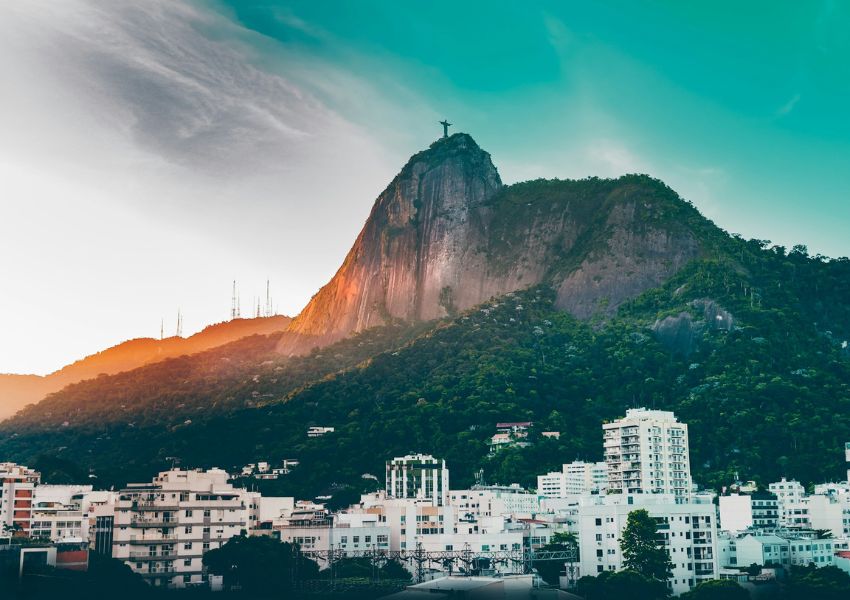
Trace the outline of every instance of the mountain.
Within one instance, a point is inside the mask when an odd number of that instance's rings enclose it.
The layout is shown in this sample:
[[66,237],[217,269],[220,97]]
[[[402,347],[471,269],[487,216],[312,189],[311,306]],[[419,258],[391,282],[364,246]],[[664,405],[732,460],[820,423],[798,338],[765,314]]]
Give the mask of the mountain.
[[622,302],[662,283],[689,261],[707,250],[695,229],[708,226],[693,208],[683,204],[672,191],[645,178],[612,181],[594,180],[579,182],[553,181],[504,186],[490,157],[468,134],[458,133],[433,143],[430,148],[413,156],[378,198],[365,225],[334,278],[316,294],[289,329],[329,342],[397,319],[405,321],[428,320],[453,315],[501,294],[546,282],[557,289],[556,306],[584,319],[597,314],[612,315]]
[[47,395],[57,391],[68,385],[104,374],[113,374],[129,370],[170,357],[192,354],[216,347],[247,336],[283,331],[289,326],[291,319],[285,315],[259,318],[237,319],[208,326],[200,332],[186,338],[174,336],[160,340],[149,338],[139,338],[126,341],[95,354],[88,356],[46,376],[0,374],[0,419],[8,417],[28,404],[39,401]]
[[[363,473],[380,473],[384,459],[400,452],[427,451],[448,459],[454,485],[468,485],[480,467],[490,482],[534,484],[533,476],[576,458],[601,459],[601,424],[638,405],[672,410],[690,426],[693,474],[699,482],[719,488],[735,475],[764,482],[784,474],[808,482],[843,476],[843,444],[850,429],[850,260],[811,256],[803,245],[789,249],[724,233],[660,181],[644,175],[572,181],[543,180],[503,186],[488,156],[466,135],[455,135],[414,156],[381,196],[338,273],[284,332],[253,336],[189,356],[182,356],[69,386],[0,425],[0,456],[21,461],[65,460],[96,472],[102,485],[146,480],[176,455],[188,466],[233,466],[261,460],[300,459],[302,465],[271,491],[303,497],[369,485]],[[535,421],[529,446],[488,455],[488,442],[497,421]],[[336,432],[316,439],[305,436],[309,425],[335,426]],[[561,431],[560,439],[542,438],[540,431]]]

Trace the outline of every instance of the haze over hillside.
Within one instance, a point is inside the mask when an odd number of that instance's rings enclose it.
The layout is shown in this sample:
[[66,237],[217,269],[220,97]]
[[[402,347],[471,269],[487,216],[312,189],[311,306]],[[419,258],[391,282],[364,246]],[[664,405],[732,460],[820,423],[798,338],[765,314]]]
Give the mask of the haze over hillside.
[[292,320],[284,315],[246,319],[237,319],[209,326],[188,338],[173,336],[159,340],[151,338],[140,338],[129,340],[90,356],[81,359],[46,376],[6,374],[0,374],[0,419],[7,418],[28,404],[39,401],[47,395],[79,381],[129,370],[170,357],[196,353],[251,335],[263,335],[284,330]]

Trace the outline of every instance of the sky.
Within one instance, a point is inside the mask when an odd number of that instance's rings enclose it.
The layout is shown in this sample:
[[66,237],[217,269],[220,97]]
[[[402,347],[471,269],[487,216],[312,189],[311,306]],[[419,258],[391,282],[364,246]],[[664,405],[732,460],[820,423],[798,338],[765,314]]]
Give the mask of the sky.
[[269,279],[276,311],[294,316],[336,271],[378,196],[409,156],[439,137],[444,117],[488,150],[506,183],[541,177],[576,178],[642,172],[662,179],[726,230],[784,245],[806,244],[812,254],[850,255],[850,6],[843,2],[617,2],[446,2],[215,0],[29,0],[0,2],[0,372],[44,373],[129,338],[158,336],[161,321],[172,335],[178,309],[184,314],[184,336],[230,316],[232,280],[237,280],[243,314],[248,314]]

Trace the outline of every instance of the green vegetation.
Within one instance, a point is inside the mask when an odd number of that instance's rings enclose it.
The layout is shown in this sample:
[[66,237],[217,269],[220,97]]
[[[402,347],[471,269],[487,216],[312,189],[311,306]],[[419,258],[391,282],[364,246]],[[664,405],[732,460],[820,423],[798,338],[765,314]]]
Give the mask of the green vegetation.
[[231,539],[220,548],[211,550],[203,555],[203,564],[211,574],[222,576],[225,589],[239,588],[251,597],[266,597],[271,598],[284,597],[295,589],[297,582],[307,579],[314,579],[320,570],[315,562],[301,555],[296,546],[265,536],[248,537],[238,536]]
[[619,600],[626,598],[633,600],[659,600],[669,597],[669,592],[664,582],[646,577],[633,570],[625,570],[617,572],[606,571],[596,576],[584,576],[578,579],[576,593],[586,600]]
[[623,564],[625,569],[634,571],[649,579],[666,582],[672,573],[672,563],[668,552],[663,543],[657,537],[658,522],[644,509],[630,511],[620,542],[620,547],[623,557]]
[[[575,534],[567,532],[558,532],[553,535],[548,543],[539,549],[541,551],[564,551],[572,549],[575,553],[575,564],[579,563],[578,546],[578,541]],[[565,561],[545,560],[534,561],[532,566],[536,569],[541,578],[550,585],[558,586],[560,574],[563,570]]]
[[698,585],[692,590],[680,596],[684,600],[749,600],[750,596],[749,592],[736,582],[729,580],[713,580],[703,582]]
[[804,598],[808,600],[838,600],[850,597],[850,575],[835,566],[829,566],[818,568],[811,564],[810,566],[793,570],[792,575],[787,587],[787,598]]

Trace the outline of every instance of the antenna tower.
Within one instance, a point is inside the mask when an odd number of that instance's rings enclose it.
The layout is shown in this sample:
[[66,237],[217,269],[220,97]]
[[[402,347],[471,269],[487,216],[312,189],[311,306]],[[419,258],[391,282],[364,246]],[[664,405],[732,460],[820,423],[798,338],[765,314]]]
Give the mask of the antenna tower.
[[236,284],[236,280],[233,280],[232,287],[232,294],[231,311],[230,315],[232,320],[236,318],[237,310],[237,301]]
[[272,316],[272,313],[270,297],[270,284],[267,278],[266,301],[265,312],[265,316],[268,317]]
[[182,327],[183,323],[182,318],[182,313],[180,309],[178,308],[177,318],[176,335],[178,337],[182,337]]
[[161,318],[160,341],[164,339],[164,320],[165,319]]

